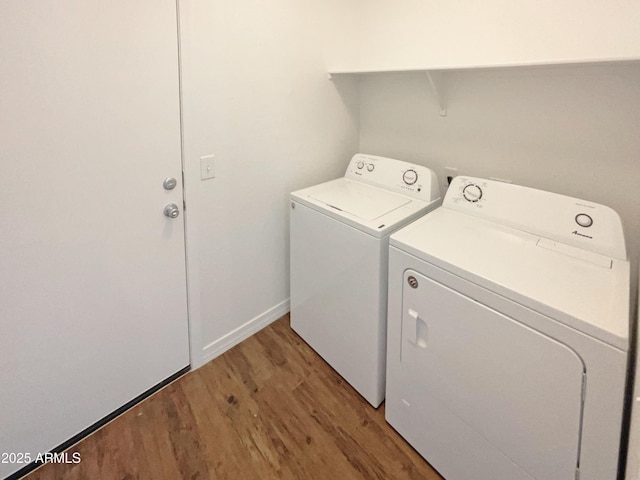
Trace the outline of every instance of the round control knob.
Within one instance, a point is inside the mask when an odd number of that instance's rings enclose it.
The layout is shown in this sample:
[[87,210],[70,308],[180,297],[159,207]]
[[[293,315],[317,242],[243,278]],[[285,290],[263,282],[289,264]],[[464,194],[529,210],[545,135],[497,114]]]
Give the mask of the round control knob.
[[408,185],[412,185],[416,183],[418,179],[418,175],[416,171],[412,169],[410,169],[405,171],[403,175],[403,179],[404,183]]
[[358,161],[357,163],[357,167],[358,169],[362,169],[364,166],[364,162],[362,161]]
[[575,220],[578,225],[582,227],[586,228],[590,227],[593,223],[593,218],[588,215],[583,213],[579,213],[581,214],[576,215]]
[[375,166],[374,164],[367,164],[367,169],[370,173],[371,172],[374,170]]
[[474,184],[469,184],[464,187],[463,191],[463,195],[466,200],[473,203],[477,202],[481,199],[483,194],[482,189],[478,185]]

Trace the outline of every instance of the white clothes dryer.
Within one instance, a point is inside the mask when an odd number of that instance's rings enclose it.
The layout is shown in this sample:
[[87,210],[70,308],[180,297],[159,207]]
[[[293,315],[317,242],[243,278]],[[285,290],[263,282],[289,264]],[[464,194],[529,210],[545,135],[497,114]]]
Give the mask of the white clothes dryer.
[[440,205],[439,188],[435,174],[425,167],[378,156],[358,154],[352,158],[344,177],[291,193],[290,219],[291,327],[375,408],[384,400],[385,382],[388,243],[392,232]]
[[590,202],[510,184],[468,177],[456,177],[448,190],[442,207],[390,236],[386,418],[391,425],[448,480],[613,480],[617,479],[629,342],[629,302],[630,272],[620,218],[612,209]]

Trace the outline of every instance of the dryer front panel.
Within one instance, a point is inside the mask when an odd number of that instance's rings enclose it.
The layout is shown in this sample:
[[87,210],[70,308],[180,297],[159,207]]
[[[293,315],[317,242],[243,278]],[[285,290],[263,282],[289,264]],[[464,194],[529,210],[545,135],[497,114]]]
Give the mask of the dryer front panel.
[[401,328],[398,390],[387,401],[405,412],[399,414],[400,426],[394,425],[447,479],[504,480],[563,480],[574,478],[578,465],[582,411],[584,366],[579,356],[565,345],[412,270],[406,270],[403,279],[401,324],[389,328]]

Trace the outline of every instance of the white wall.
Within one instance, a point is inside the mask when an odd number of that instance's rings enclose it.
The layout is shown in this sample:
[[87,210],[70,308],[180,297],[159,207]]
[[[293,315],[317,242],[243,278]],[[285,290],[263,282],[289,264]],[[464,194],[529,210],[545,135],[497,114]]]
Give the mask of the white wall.
[[437,172],[444,188],[444,166],[458,167],[460,174],[507,179],[519,184],[582,198],[610,206],[621,215],[626,235],[628,251],[636,263],[640,244],[640,197],[637,193],[640,178],[640,64],[610,66],[525,68],[455,72],[447,74],[448,116],[440,117],[425,74],[418,73],[373,75],[362,78],[360,105],[361,151],[401,158],[431,167]]
[[[337,0],[300,2],[292,0],[256,1],[180,0],[180,20],[182,63],[184,151],[192,361],[194,367],[212,358],[262,325],[288,311],[288,192],[342,175],[350,158],[357,150],[358,135],[357,108],[349,103],[358,98],[348,80],[337,85],[327,80],[326,57],[354,61],[357,45],[346,37],[355,21],[356,10]],[[199,156],[216,154],[216,179],[200,181]]]
[[[593,1],[573,0],[488,0],[480,2],[475,0],[438,1],[430,0],[369,0],[363,10],[359,26],[362,30],[362,48],[358,67],[364,68],[388,68],[436,66],[459,66],[570,61],[610,58],[640,57],[640,2],[632,0]],[[338,58],[333,66],[342,67]]]

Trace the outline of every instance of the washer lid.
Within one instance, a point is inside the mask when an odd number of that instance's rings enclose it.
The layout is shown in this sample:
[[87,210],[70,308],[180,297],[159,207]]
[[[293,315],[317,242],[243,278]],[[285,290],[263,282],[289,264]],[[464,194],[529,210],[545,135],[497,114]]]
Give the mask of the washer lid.
[[437,207],[441,203],[439,198],[428,202],[415,198],[386,190],[382,188],[342,177],[334,180],[293,192],[290,196],[291,200],[364,232],[377,238],[381,238],[388,235],[402,226]]
[[404,205],[411,203],[412,199],[395,194],[358,182],[347,180],[339,183],[333,183],[324,188],[310,194],[309,197],[337,210],[345,212],[364,220],[370,221],[380,217]]

